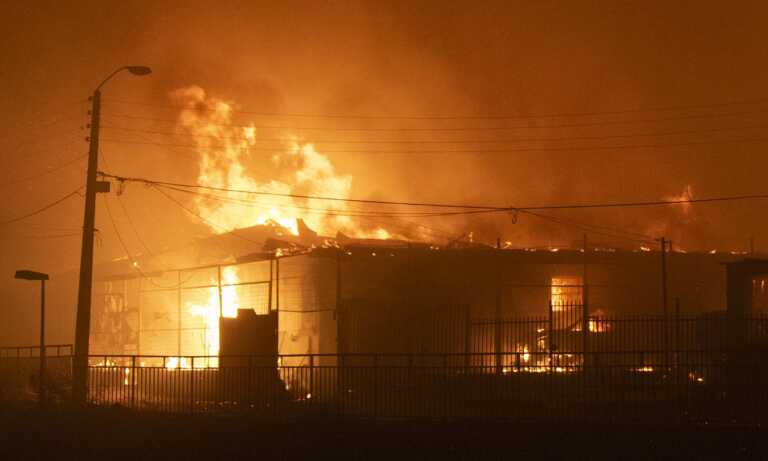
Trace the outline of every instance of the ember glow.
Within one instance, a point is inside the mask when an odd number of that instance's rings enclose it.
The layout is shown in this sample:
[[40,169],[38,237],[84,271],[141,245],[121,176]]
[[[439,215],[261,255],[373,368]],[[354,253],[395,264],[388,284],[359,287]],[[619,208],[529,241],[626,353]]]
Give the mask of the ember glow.
[[552,277],[550,293],[553,311],[560,311],[564,309],[566,305],[580,305],[582,302],[582,278],[579,276],[562,276],[560,277]]

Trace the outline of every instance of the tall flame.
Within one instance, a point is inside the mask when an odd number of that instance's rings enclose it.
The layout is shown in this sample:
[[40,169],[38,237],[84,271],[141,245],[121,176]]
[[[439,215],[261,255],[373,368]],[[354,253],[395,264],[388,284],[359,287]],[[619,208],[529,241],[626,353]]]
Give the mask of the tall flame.
[[[195,207],[214,232],[221,233],[256,225],[271,225],[294,235],[299,235],[298,219],[302,219],[308,227],[323,235],[330,236],[339,231],[351,236],[387,239],[392,235],[384,228],[363,228],[349,217],[350,210],[345,202],[292,196],[349,198],[352,182],[351,176],[337,174],[331,161],[310,143],[301,143],[296,136],[285,134],[280,138],[279,146],[269,150],[270,154],[264,154],[265,149],[259,145],[255,126],[234,123],[232,104],[207,95],[202,88],[194,86],[174,91],[171,96],[182,104],[182,109],[178,121],[179,130],[190,136],[198,154],[199,173],[198,184],[220,190],[195,196]],[[221,272],[220,281],[210,280],[216,286],[209,289],[208,297],[204,304],[190,304],[185,307],[192,316],[201,318],[205,328],[205,353],[211,357],[220,354],[220,317],[235,318],[240,305],[236,285],[239,279],[236,268],[226,266]],[[171,369],[189,367],[182,359],[170,360],[165,366]],[[217,366],[217,359],[211,359],[199,366]],[[259,193],[244,193],[238,191],[251,191]]]
[[[219,317],[236,318],[240,304],[239,296],[237,292],[238,275],[236,267],[224,267],[221,272],[221,287],[215,286],[208,289],[208,298],[206,303],[201,305],[193,304],[185,306],[193,317],[202,317],[205,331],[205,354],[211,356],[217,356],[220,351],[220,332]],[[217,280],[211,280],[211,284],[217,284]],[[222,293],[219,295],[219,288]]]
[[[217,98],[208,96],[202,88],[193,86],[174,91],[171,95],[183,105],[179,118],[179,128],[190,135],[199,155],[199,184],[207,187],[252,191],[276,195],[262,195],[223,191],[211,196],[196,198],[196,205],[200,213],[209,223],[214,232],[220,233],[255,225],[272,225],[281,227],[297,236],[299,231],[296,219],[300,218],[312,229],[328,237],[339,231],[355,236],[378,237],[390,235],[383,229],[364,231],[344,213],[350,211],[344,202],[289,197],[284,194],[349,198],[353,178],[347,175],[338,175],[329,158],[318,152],[312,144],[300,142],[297,136],[283,134],[279,145],[269,156],[261,145],[257,146],[257,132],[254,126],[233,123],[233,105]],[[254,179],[258,172],[262,180]]]

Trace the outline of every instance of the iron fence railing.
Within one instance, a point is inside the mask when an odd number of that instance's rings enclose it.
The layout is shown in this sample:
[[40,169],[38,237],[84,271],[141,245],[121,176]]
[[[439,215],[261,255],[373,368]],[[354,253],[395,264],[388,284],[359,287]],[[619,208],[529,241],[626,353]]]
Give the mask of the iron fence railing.
[[[495,365],[468,365],[464,354],[374,354],[228,357],[227,366],[193,368],[203,357],[188,357],[186,361],[169,363],[168,358],[127,356],[92,358],[90,372],[90,401],[100,405],[120,405],[135,409],[183,413],[246,412],[262,415],[280,415],[295,412],[311,412],[347,416],[398,418],[486,418],[565,419],[648,422],[689,421],[756,423],[764,421],[768,398],[768,369],[757,363],[718,361],[703,351],[675,351],[675,360],[666,368],[644,365],[641,352],[632,354],[600,352],[580,365],[565,363],[544,367],[525,364],[521,357],[507,360],[515,365],[498,373]],[[171,367],[182,362],[186,368]]]
[[[474,341],[466,341],[466,353],[397,353],[293,354],[246,356],[194,356],[102,355],[89,358],[89,400],[96,405],[119,405],[139,410],[186,413],[243,412],[267,416],[311,413],[349,416],[395,418],[493,418],[655,422],[767,423],[768,414],[768,321],[765,317],[741,318],[740,341],[728,342],[728,320],[722,315],[687,317],[677,315],[666,317],[593,317],[560,324],[545,317],[471,323],[469,330]],[[34,395],[38,357],[33,348],[3,348],[0,353],[0,399],[20,399]],[[71,381],[71,349],[59,345],[59,355],[47,349],[49,394],[52,399],[67,400]]]
[[[0,348],[0,358],[22,358],[39,357],[40,353],[40,346],[4,346]],[[52,345],[45,345],[46,357],[52,357],[71,356],[73,352],[73,346],[70,344],[56,344]]]

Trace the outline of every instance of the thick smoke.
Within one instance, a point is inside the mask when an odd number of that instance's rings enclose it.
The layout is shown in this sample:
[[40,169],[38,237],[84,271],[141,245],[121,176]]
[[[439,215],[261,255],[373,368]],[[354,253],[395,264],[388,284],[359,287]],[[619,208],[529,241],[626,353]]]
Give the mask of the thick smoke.
[[[678,195],[690,185],[694,198],[765,192],[762,172],[768,169],[763,143],[737,140],[760,138],[765,119],[764,105],[543,118],[542,114],[582,114],[759,99],[765,95],[768,56],[765,2],[743,4],[725,14],[722,5],[665,4],[661,9],[606,2],[575,6],[561,3],[461,2],[292,2],[276,4],[186,4],[176,8],[164,3],[51,2],[41,7],[22,2],[6,5],[1,20],[5,37],[0,90],[7,110],[0,112],[0,138],[4,175],[0,183],[21,177],[36,178],[4,189],[3,220],[30,212],[83,184],[84,163],[36,176],[86,152],[87,97],[104,76],[126,64],[147,64],[154,69],[149,77],[118,76],[104,88],[102,169],[120,174],[195,183],[199,174],[198,156],[171,144],[189,144],[191,139],[151,133],[175,130],[179,107],[168,108],[168,91],[196,84],[225,101],[236,101],[241,108],[264,113],[243,122],[290,127],[300,142],[310,142],[333,163],[335,176],[351,177],[350,197],[520,206],[565,203],[652,200]],[[560,220],[670,238],[684,250],[744,250],[753,235],[757,251],[765,249],[763,202],[658,208],[550,212]],[[27,268],[59,273],[78,266],[80,240],[76,237],[49,238],[57,227],[77,234],[82,222],[82,201],[78,198],[1,232],[3,285],[20,308],[0,310],[0,324],[12,326],[0,334],[7,343],[32,342],[36,326],[34,291],[10,279],[14,269]],[[212,232],[204,222],[195,224],[181,209],[146,188],[128,184],[122,196],[130,221],[112,195],[99,197],[97,264],[125,256],[102,206],[108,199],[130,252],[145,252],[130,223],[152,251],[159,252]],[[516,246],[555,246],[581,240],[583,229],[526,215],[499,214],[487,216],[419,219],[415,228],[446,242],[471,234],[473,239],[493,244],[497,237]],[[413,119],[289,117],[277,113],[391,116],[414,115],[509,115],[522,119]],[[72,316],[63,313],[51,341],[71,342]],[[261,184],[275,179],[270,158],[255,161],[254,178]],[[590,239],[634,248],[640,243],[591,232]],[[697,130],[689,135],[635,136],[640,134]],[[678,114],[700,117],[662,121]],[[369,225],[394,226],[389,219]],[[62,303],[72,312],[74,299]],[[706,132],[725,127],[732,132]],[[428,128],[444,131],[402,131]]]

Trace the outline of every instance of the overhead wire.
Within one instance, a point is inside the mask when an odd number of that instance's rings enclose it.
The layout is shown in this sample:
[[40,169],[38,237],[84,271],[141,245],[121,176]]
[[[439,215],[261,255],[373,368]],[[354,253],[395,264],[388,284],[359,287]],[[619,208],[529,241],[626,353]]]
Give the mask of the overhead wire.
[[[104,204],[111,223],[121,247],[122,247],[126,257],[130,262],[131,268],[144,279],[157,288],[165,290],[173,290],[183,286],[195,276],[194,272],[190,274],[183,280],[171,285],[164,285],[155,281],[155,277],[143,271],[140,264],[132,255],[122,236],[109,206],[109,201],[105,195],[104,200]],[[126,217],[131,226],[136,234],[136,236],[143,245],[143,241],[134,227],[129,215],[126,213]],[[145,248],[152,257],[152,253],[145,245]],[[170,271],[166,268],[164,272]]]
[[[442,155],[453,154],[506,154],[528,152],[555,152],[588,151],[646,149],[656,149],[710,145],[749,143],[761,143],[768,142],[768,137],[763,138],[744,138],[721,140],[695,141],[671,143],[649,144],[639,144],[596,146],[535,147],[492,149],[440,149],[400,150],[374,150],[352,149],[324,149],[322,153],[329,154],[337,153],[350,154],[408,155],[427,154],[438,154]],[[181,144],[107,138],[101,141],[109,143],[151,145],[163,147],[177,147],[198,150],[199,146],[192,144]],[[279,148],[260,148],[248,147],[248,151],[265,152],[273,152]]]
[[106,197],[104,197],[104,202],[106,210],[116,236],[124,252],[126,257],[130,262],[129,266],[144,279],[148,280],[154,286],[161,289],[175,289],[184,285],[191,277],[191,276],[185,280],[173,285],[168,285],[158,284],[153,277],[142,270],[137,260],[133,257],[120,233],[120,232],[112,214]]
[[[230,203],[264,209],[270,209],[276,207],[306,211],[310,214],[321,214],[331,216],[366,217],[377,217],[381,218],[386,217],[398,218],[403,217],[424,217],[457,215],[458,214],[464,215],[469,213],[461,211],[457,212],[400,212],[394,211],[390,212],[367,210],[353,210],[331,209],[304,206],[285,203],[273,203],[228,197],[169,186],[159,185],[154,186],[202,197],[207,199],[226,203]],[[476,210],[470,213],[496,211],[497,210]]]
[[647,235],[604,226],[589,224],[544,214],[528,210],[521,210],[521,212],[531,216],[565,226],[570,226],[594,234],[620,239],[632,241],[638,243],[651,244],[655,242],[655,238]]
[[[701,114],[690,114],[653,118],[626,120],[610,120],[606,121],[574,122],[540,125],[489,126],[431,127],[351,127],[274,125],[252,124],[227,124],[227,126],[237,128],[273,129],[280,130],[311,131],[364,132],[461,132],[506,131],[520,129],[573,128],[581,127],[598,126],[628,125],[642,123],[656,123],[670,121],[736,117],[748,115],[768,114],[768,109],[763,110],[719,113]],[[105,119],[111,117],[164,123],[179,124],[178,119],[168,119],[110,112],[104,115]]]
[[[767,128],[768,124],[731,127],[722,127],[698,129],[609,135],[591,136],[576,136],[533,138],[492,139],[470,140],[463,139],[459,140],[359,140],[313,139],[311,143],[316,144],[330,143],[335,144],[499,144],[529,142],[552,142],[620,139],[638,137],[657,137],[726,132]],[[198,134],[179,131],[164,131],[106,125],[101,128],[128,132],[132,132],[156,135],[175,136],[190,138],[200,138],[222,140],[242,141],[246,138],[239,136],[222,136]],[[277,138],[253,139],[248,142],[266,142],[285,143],[286,139]]]
[[[420,114],[397,115],[345,114],[278,112],[254,111],[233,109],[233,113],[248,115],[276,117],[326,118],[343,119],[406,120],[506,120],[543,118],[590,117],[608,115],[619,115],[632,113],[678,111],[708,109],[741,105],[750,105],[768,103],[768,98],[753,98],[741,100],[702,104],[676,105],[615,110],[584,112],[570,112],[539,114],[517,114],[513,115],[495,114],[434,115]],[[105,98],[104,102],[128,105],[134,105],[159,108],[170,110],[180,110],[186,108],[180,105],[158,104],[109,98]],[[195,111],[212,111],[216,109],[195,106]]]
[[[389,218],[396,218],[400,221],[414,227],[419,227],[434,233],[441,234],[447,236],[451,235],[445,231],[440,231],[428,226],[403,219],[409,217],[428,217],[441,215],[445,215],[444,213],[424,214],[420,215],[416,214],[399,214],[395,213],[371,212],[366,214],[358,212],[363,210],[331,210],[319,208],[305,207],[297,205],[288,204],[266,203],[249,200],[204,193],[180,188],[165,186],[156,186],[176,191],[203,197],[203,198],[217,201],[225,203],[231,203],[263,209],[270,209],[277,206],[284,208],[309,211],[309,214],[321,214],[329,216],[339,216],[361,218],[370,220],[384,217]],[[413,229],[402,226],[396,226],[400,229],[411,230]],[[391,222],[386,225],[389,228],[393,226]]]
[[[126,207],[121,198],[120,191],[117,192],[116,198],[123,211],[124,215],[128,221],[137,239],[146,252],[151,256],[154,256],[153,252],[152,252],[141,237]],[[105,166],[109,167],[108,164],[108,158],[101,149],[99,151],[101,159]]]
[[[437,203],[394,202],[376,200],[378,201],[362,201],[366,203],[372,202],[378,205],[393,205],[430,206],[460,208],[462,210],[448,213],[425,213],[421,215],[412,215],[382,214],[378,212],[373,212],[369,214],[357,214],[353,212],[335,211],[339,215],[343,216],[377,218],[388,217],[394,218],[407,217],[428,217],[479,214],[501,212],[519,212],[562,225],[574,227],[595,234],[647,244],[654,242],[654,237],[645,234],[592,224],[584,223],[569,219],[544,214],[537,211],[551,208],[547,206],[525,207],[497,207],[477,205],[461,205]],[[210,189],[205,186],[188,185],[192,190],[174,186],[170,186],[162,182],[150,182],[149,184],[162,193],[161,188],[168,188],[172,190],[200,195],[206,195],[210,198],[225,200],[232,199],[228,197],[215,196],[193,191],[197,188]],[[684,199],[678,200],[643,202],[624,202],[636,207],[642,204],[649,206],[684,204],[692,203],[693,200],[714,201],[710,199]],[[768,195],[720,197],[716,200],[735,200],[759,198],[768,198]],[[178,205],[215,227],[221,227],[186,208],[178,201],[174,200]],[[339,199],[336,198],[287,194],[281,194],[285,196],[318,199]],[[622,202],[609,204],[590,204],[589,207],[610,207],[621,206]],[[209,188],[211,189],[242,193],[253,193],[253,191],[247,191],[219,188]],[[335,213],[309,207],[303,207],[308,209],[330,215]],[[235,199],[240,203],[249,204],[247,200]],[[350,199],[355,203],[359,203],[361,199]],[[106,177],[114,177],[114,175],[102,174]],[[163,193],[167,198],[172,199],[168,194]],[[559,205],[557,209],[566,209]]]
[[[568,220],[526,210],[520,211],[543,220],[554,222],[561,225],[571,226],[595,234],[642,243],[652,243],[654,238],[646,235],[598,225],[582,223],[572,220]],[[381,215],[374,212],[370,214],[358,214],[341,210],[326,210],[314,208],[285,205],[280,208],[311,210],[308,214],[320,214],[326,216],[340,216],[360,218],[394,218],[399,219],[403,216],[391,214],[385,214]],[[403,215],[407,217],[426,217],[449,216],[496,212],[496,210],[475,210],[467,212],[437,213],[427,213],[420,215]],[[168,188],[176,191],[188,193],[229,202],[228,198],[177,188]],[[278,205],[272,204],[265,204],[261,205],[251,201],[234,199],[234,203],[246,206],[253,206],[268,209]]]
[[60,234],[38,235],[29,235],[19,234],[15,235],[16,238],[36,240],[48,240],[52,239],[65,238],[77,236],[81,236],[83,234],[79,232],[74,233]]
[[75,195],[79,195],[80,191],[85,186],[82,186],[77,189],[50,203],[36,210],[9,220],[0,221],[0,225],[5,225],[14,223],[22,220],[39,214],[44,212],[49,209],[65,201],[71,197]]
[[69,160],[53,168],[49,169],[37,174],[11,180],[0,184],[0,188],[2,188],[19,183],[28,181],[42,177],[58,171],[70,166],[88,157],[88,154],[84,154]]
[[119,194],[116,198],[123,211],[123,213],[132,229],[134,234],[141,245],[150,257],[155,255],[149,248],[142,237],[140,235],[133,221],[130,216],[126,207]]
[[121,176],[103,172],[98,172],[102,177],[122,181],[134,182],[152,185],[171,186],[192,189],[198,189],[249,194],[256,195],[310,199],[355,203],[387,205],[396,205],[460,209],[478,209],[487,210],[510,211],[514,209],[507,207],[502,207],[471,205],[437,203],[375,200],[369,199],[359,199],[298,194],[267,192],[219,187],[151,180],[145,178],[135,177]]
[[241,235],[237,232],[220,225],[211,221],[197,213],[196,213],[174,198],[157,187],[153,187],[154,191],[155,190],[188,213],[213,227],[220,229],[228,235],[236,237],[249,242],[258,244],[259,242]]
[[661,206],[702,203],[768,199],[768,194],[751,194],[698,198],[689,197],[684,199],[666,200],[591,203],[577,204],[565,204],[526,206],[502,206],[467,204],[455,204],[427,202],[395,201],[333,197],[314,195],[268,192],[191,184],[187,184],[164,181],[152,180],[145,178],[121,176],[103,172],[98,173],[103,177],[123,181],[142,183],[149,185],[169,186],[181,188],[207,190],[269,196],[368,204],[385,205],[393,205],[455,209],[500,211],[504,212],[515,211],[532,211],[562,209],[579,209],[629,207]]

